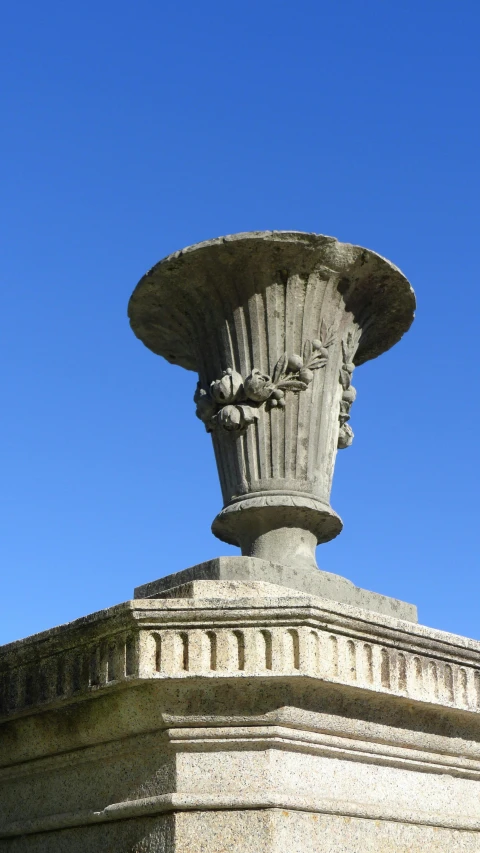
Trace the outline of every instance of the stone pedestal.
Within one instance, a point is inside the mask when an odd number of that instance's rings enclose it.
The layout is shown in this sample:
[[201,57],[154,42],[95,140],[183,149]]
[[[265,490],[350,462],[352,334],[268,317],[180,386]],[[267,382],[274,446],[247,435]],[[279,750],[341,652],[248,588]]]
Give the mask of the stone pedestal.
[[411,325],[414,294],[399,268],[372,252],[319,235],[294,232],[252,232],[198,244],[166,258],[141,280],[130,300],[129,313],[134,332],[151,350],[200,375],[195,398],[198,416],[212,434],[224,503],[212,526],[216,536],[241,548],[242,557],[220,558],[137,588],[134,600],[0,649],[0,853],[329,853],[478,853],[480,849],[480,644],[417,625],[415,606],[355,587],[349,580],[316,569],[315,546],[340,533],[341,521],[329,504],[336,450],[351,445],[350,410],[356,394],[351,381],[354,368],[393,346]]
[[406,621],[261,581],[191,580],[176,586],[172,598],[136,599],[0,649],[2,720],[0,728],[0,851],[8,853],[180,853],[396,853],[477,853],[480,849],[480,644]]

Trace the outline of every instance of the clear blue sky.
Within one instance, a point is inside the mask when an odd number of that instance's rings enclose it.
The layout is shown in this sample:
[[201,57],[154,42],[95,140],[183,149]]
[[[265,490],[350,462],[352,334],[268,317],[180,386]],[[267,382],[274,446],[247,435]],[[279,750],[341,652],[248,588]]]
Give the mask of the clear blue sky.
[[214,539],[209,526],[221,503],[210,440],[193,414],[194,374],[171,366],[145,349],[129,330],[125,312],[130,293],[143,272],[167,253],[202,239],[251,229],[293,229],[319,232],[374,249],[396,263],[410,279],[418,295],[418,316],[409,334],[390,353],[356,371],[357,400],[351,413],[356,442],[339,455],[331,503],[346,523],[340,538],[318,550],[318,560],[323,569],[346,575],[361,586],[417,603],[422,623],[479,638],[479,315],[479,3],[448,0],[251,2],[61,2],[18,2],[3,6],[1,34],[1,275],[0,562],[2,567],[0,642],[10,641],[129,598],[134,586],[234,549]]

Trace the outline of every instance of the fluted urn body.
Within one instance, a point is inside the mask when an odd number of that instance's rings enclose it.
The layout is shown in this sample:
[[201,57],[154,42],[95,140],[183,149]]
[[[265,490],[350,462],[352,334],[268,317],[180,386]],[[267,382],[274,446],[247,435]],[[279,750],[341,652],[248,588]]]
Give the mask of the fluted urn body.
[[348,423],[355,392],[352,382],[353,367],[377,356],[397,342],[413,321],[414,294],[407,280],[397,268],[374,252],[320,235],[297,232],[251,232],[200,243],[167,257],[142,278],[130,299],[129,312],[132,328],[145,345],[171,362],[198,372],[197,413],[212,434],[224,504],[211,529],[220,539],[241,546],[242,553],[300,567],[315,566],[315,545],[337,536],[343,525],[329,503],[337,447],[347,447],[354,436]]

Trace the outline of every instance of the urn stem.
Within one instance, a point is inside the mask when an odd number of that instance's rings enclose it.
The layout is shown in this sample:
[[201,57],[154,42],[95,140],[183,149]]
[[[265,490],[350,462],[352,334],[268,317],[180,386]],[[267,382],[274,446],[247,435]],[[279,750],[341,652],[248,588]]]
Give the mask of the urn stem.
[[282,527],[262,532],[251,530],[246,530],[239,536],[242,555],[254,557],[282,565],[314,570],[318,569],[315,556],[315,551],[317,543],[317,537],[309,531],[298,527]]

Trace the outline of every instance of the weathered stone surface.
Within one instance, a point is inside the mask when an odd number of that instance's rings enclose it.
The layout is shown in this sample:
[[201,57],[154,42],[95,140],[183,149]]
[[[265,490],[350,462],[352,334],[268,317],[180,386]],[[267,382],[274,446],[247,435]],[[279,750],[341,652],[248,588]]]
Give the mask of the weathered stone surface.
[[[202,586],[198,581],[244,581],[250,584],[250,593],[255,586],[254,581],[278,585],[312,595],[337,601],[410,621],[417,622],[417,609],[415,605],[362,589],[341,576],[318,570],[301,570],[297,568],[250,557],[220,557],[189,568],[138,587],[134,591],[134,598],[179,597],[203,597]],[[192,586],[191,590],[186,590],[185,584]],[[233,590],[238,589],[240,585],[232,585]]]
[[241,547],[243,557],[219,558],[138,588],[130,601],[0,649],[0,850],[6,853],[207,853],[395,853],[480,851],[480,643],[418,626],[414,606],[358,589],[349,580],[316,569],[315,545],[339,533],[341,522],[328,503],[337,447],[347,447],[353,438],[348,422],[355,393],[352,382],[353,367],[391,347],[411,324],[414,302],[410,286],[398,269],[372,252],[317,235],[258,231],[199,244],[166,259],[143,278],[129,303],[134,332],[153,350],[201,375],[196,397],[198,415],[212,434],[225,504],[214,523],[215,534]]
[[27,836],[17,840],[0,842],[0,849],[13,853],[125,853],[240,853],[364,853],[467,853],[478,853],[479,845],[478,832],[450,830],[435,826],[406,824],[396,821],[375,820],[286,809],[277,807],[268,809],[176,812],[168,815],[108,823],[57,832],[53,840],[51,833]]
[[3,703],[0,730],[0,849],[10,853],[54,853],[114,850],[118,853],[188,853],[192,851],[333,853],[433,851],[439,853],[480,850],[480,643],[379,614],[261,582],[190,581],[195,597],[134,600],[0,649]]
[[251,232],[199,243],[164,259],[141,280],[130,300],[129,314],[133,331],[148,347],[170,361],[200,373],[196,396],[197,413],[212,435],[225,506],[214,521],[212,530],[220,539],[239,546],[245,555],[308,570],[316,567],[315,547],[340,533],[342,522],[329,503],[337,447],[347,447],[354,436],[348,424],[355,393],[351,380],[354,367],[382,353],[398,341],[411,324],[415,302],[411,287],[399,269],[373,252],[320,235],[295,232]]

